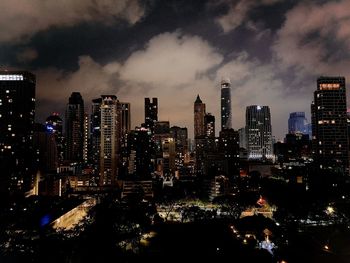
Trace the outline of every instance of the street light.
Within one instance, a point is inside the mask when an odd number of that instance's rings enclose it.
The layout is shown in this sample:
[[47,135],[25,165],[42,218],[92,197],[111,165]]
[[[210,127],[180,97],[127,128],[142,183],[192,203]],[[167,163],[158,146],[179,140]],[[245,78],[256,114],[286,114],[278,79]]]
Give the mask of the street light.
[[329,215],[332,215],[335,211],[333,207],[332,206],[328,206],[326,209],[326,213]]

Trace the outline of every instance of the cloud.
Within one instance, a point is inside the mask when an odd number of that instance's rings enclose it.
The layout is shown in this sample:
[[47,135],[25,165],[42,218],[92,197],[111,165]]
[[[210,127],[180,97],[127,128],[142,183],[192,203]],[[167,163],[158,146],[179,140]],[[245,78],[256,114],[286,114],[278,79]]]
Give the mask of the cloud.
[[64,108],[68,100],[68,98],[73,91],[81,92],[82,95],[85,102],[85,107],[88,113],[90,110],[91,100],[103,94],[116,94],[119,88],[118,84],[117,73],[119,67],[118,63],[114,62],[106,65],[101,65],[96,62],[89,56],[80,56],[78,63],[79,67],[78,70],[71,72],[67,72],[54,68],[45,69],[36,71],[37,79],[37,113],[39,114],[38,119],[43,120],[53,111],[64,113]]
[[[131,54],[122,65],[115,60],[105,65],[101,65],[88,56],[80,56],[77,71],[67,72],[53,68],[36,72],[38,77],[38,114],[41,119],[49,114],[48,110],[65,112],[63,108],[67,102],[72,91],[80,91],[85,101],[86,109],[90,112],[91,99],[98,97],[102,94],[116,94],[119,100],[131,103],[132,113],[132,123],[135,127],[144,121],[143,103],[144,97],[159,97],[160,120],[170,120],[172,125],[184,125],[188,127],[192,137],[193,115],[193,103],[198,93],[207,101],[211,103],[208,108],[208,112],[216,112],[220,109],[217,103],[220,99],[218,86],[206,75],[223,61],[223,56],[200,37],[188,35],[184,35],[179,32],[161,34],[150,39],[146,47]],[[54,109],[59,106],[61,110]]]
[[184,35],[179,32],[161,34],[152,38],[144,49],[134,52],[126,61],[123,65],[120,71],[120,79],[124,82],[126,87],[120,94],[139,108],[133,109],[142,113],[136,115],[136,123],[143,123],[143,101],[143,97],[159,97],[160,120],[170,120],[173,125],[185,125],[189,128],[189,132],[192,137],[193,117],[193,103],[198,93],[205,100],[210,100],[214,97],[218,98],[214,103],[207,108],[212,112],[218,110],[217,101],[219,101],[219,92],[213,81],[208,77],[209,73],[222,62],[223,56],[214,48],[209,43],[198,36]]
[[228,13],[218,18],[217,18],[216,22],[220,25],[225,34],[235,29],[249,20],[249,12],[253,9],[265,5],[273,5],[281,0],[264,0],[260,1],[252,0],[245,0],[235,1],[230,0],[226,1],[220,1],[226,3],[229,7]]
[[0,1],[0,10],[4,11],[0,17],[0,42],[18,41],[30,38],[35,33],[46,30],[52,27],[67,27],[76,25],[85,22],[92,22],[111,23],[119,19],[121,19],[133,24],[140,20],[144,14],[144,10],[137,0],[101,0],[97,1],[93,0],[64,0],[60,1],[48,0],[50,1],[34,0],[29,1],[23,0]]
[[302,75],[314,74],[319,75],[324,74],[349,75],[348,69],[350,65],[350,0],[343,0],[323,4],[308,2],[306,3],[302,2],[287,13],[285,22],[281,29],[277,32],[277,39],[273,47],[276,58],[284,69],[294,68]]
[[201,37],[184,35],[178,32],[174,33],[165,33],[157,36],[151,39],[144,50],[137,51],[130,56],[125,63],[120,73],[123,80],[141,83],[156,87],[181,86],[190,84],[216,65],[220,64],[224,57],[220,54],[204,40]]
[[38,57],[38,51],[37,53],[36,49],[30,48],[26,48],[21,51],[17,53],[16,57],[18,62],[27,63],[25,62],[30,62],[34,60]]
[[103,94],[116,94],[119,100],[131,103],[132,121],[132,126],[137,126],[144,122],[144,97],[157,97],[159,102],[159,120],[168,120],[173,125],[186,126],[189,131],[189,136],[193,138],[193,104],[198,93],[206,106],[207,112],[211,112],[216,118],[216,126],[217,136],[220,129],[220,82],[223,77],[231,77],[232,84],[233,128],[237,129],[245,125],[245,110],[247,105],[268,105],[271,109],[274,133],[280,139],[286,132],[289,112],[296,111],[309,111],[309,107],[312,97],[303,95],[302,99],[296,93],[294,99],[285,95],[285,85],[277,65],[273,63],[264,63],[251,57],[245,52],[231,54],[230,58],[224,61],[221,53],[211,46],[208,42],[197,36],[185,35],[177,31],[172,33],[166,33],[153,37],[144,48],[134,52],[122,63],[115,61],[105,64],[100,64],[87,55],[79,57],[78,70],[67,72],[52,68],[36,72],[38,79],[38,106],[37,111],[41,119],[46,118],[52,110],[64,113],[64,108],[72,91],[80,91],[84,99],[87,112],[91,112],[91,99],[96,98]]

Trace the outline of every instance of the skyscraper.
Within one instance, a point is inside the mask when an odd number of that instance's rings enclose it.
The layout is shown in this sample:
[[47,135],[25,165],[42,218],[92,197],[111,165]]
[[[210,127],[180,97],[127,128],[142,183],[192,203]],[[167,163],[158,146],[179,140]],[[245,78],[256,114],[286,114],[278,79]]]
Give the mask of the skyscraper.
[[206,108],[205,110],[205,105],[201,100],[199,95],[198,94],[196,100],[194,103],[194,138],[205,135],[205,132],[204,119]]
[[84,119],[83,126],[84,130],[83,139],[83,160],[86,164],[88,162],[88,158],[89,150],[88,152],[90,140],[89,119],[89,115],[88,113],[84,113]]
[[66,109],[66,114],[65,118],[66,120],[65,124],[66,136],[66,159],[75,162],[79,162],[83,161],[83,156],[84,134],[84,102],[82,97],[79,92],[73,92],[70,97]]
[[175,145],[177,156],[176,162],[178,166],[183,166],[185,155],[189,154],[188,153],[188,132],[186,127],[180,128],[182,127],[174,126],[170,128],[170,133],[171,137],[175,139]]
[[239,136],[239,144],[241,148],[247,149],[246,131],[245,127],[243,127],[238,130]]
[[294,112],[290,113],[290,116],[288,120],[288,129],[289,133],[293,134],[300,133],[307,134],[307,121],[305,117],[305,112]]
[[32,184],[32,167],[33,149],[32,145],[35,113],[35,96],[36,78],[32,73],[23,71],[0,71],[0,172],[0,192],[8,194],[10,192],[21,192],[23,193],[31,189]]
[[46,131],[54,135],[55,140],[57,149],[58,158],[58,162],[62,162],[64,159],[64,146],[63,127],[63,122],[58,113],[53,113],[48,117],[47,118],[45,124]]
[[273,155],[272,142],[272,138],[271,119],[270,110],[268,106],[263,106],[251,105],[246,108],[246,126],[247,142],[248,158],[254,160],[259,160],[272,159]]
[[133,178],[138,179],[149,179],[154,171],[155,159],[155,149],[151,131],[149,129],[141,128],[137,128],[131,131],[128,137],[128,149],[129,155],[128,168],[128,172]]
[[127,133],[131,130],[131,114],[130,103],[122,102],[118,102],[118,112],[120,117],[119,118],[121,133],[121,137],[123,137],[124,138]]
[[47,128],[51,126],[49,126],[36,123],[34,126],[33,144],[36,152],[36,159],[37,169],[43,173],[56,171],[58,164],[58,149],[56,141],[56,134]]
[[128,176],[128,172],[127,167],[129,157],[128,150],[128,138],[131,128],[131,112],[130,103],[122,102],[118,102],[118,115],[119,139],[119,150],[118,171],[118,175],[119,179],[122,179],[127,177]]
[[145,124],[146,128],[149,128],[153,132],[155,122],[158,121],[158,99],[153,97],[151,102],[150,98],[145,98]]
[[226,162],[226,166],[225,164],[226,169],[224,169],[227,176],[231,177],[239,175],[239,147],[240,149],[239,140],[239,133],[233,129],[225,129],[221,131],[220,132],[218,140],[218,150],[220,154],[223,154],[223,158]]
[[206,113],[204,117],[205,131],[205,135],[209,137],[215,137],[215,116],[211,115],[211,113]]
[[230,79],[226,78],[221,81],[221,130],[228,129],[232,128],[232,119],[231,100],[231,84]]
[[117,97],[113,95],[102,95],[101,114],[101,125],[100,127],[101,131],[100,154],[100,186],[109,185],[114,185],[116,181],[117,177],[118,146],[119,141],[118,132]]
[[94,164],[94,165],[96,169],[99,167],[100,155],[101,123],[101,110],[102,98],[92,99],[92,106],[91,113],[90,117],[91,121],[90,127],[91,152],[90,156],[92,164]]
[[321,169],[335,168],[335,167],[342,168],[344,171],[348,170],[349,160],[349,146],[347,130],[347,111],[346,96],[345,77],[321,77],[317,79],[317,89],[314,93],[314,101],[311,108],[312,116],[312,142],[314,159],[315,161]]

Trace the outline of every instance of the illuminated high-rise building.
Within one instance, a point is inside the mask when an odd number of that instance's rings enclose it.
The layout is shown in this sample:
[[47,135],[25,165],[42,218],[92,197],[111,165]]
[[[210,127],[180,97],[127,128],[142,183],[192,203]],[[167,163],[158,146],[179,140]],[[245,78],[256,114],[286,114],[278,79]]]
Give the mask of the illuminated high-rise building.
[[204,117],[205,133],[206,136],[214,138],[215,136],[215,116],[214,116],[210,113],[206,113]]
[[231,84],[230,79],[226,78],[221,81],[221,130],[228,129],[232,128],[232,118],[231,99]]
[[312,144],[314,160],[321,169],[340,168],[344,171],[348,171],[349,161],[349,146],[347,128],[347,111],[346,94],[345,77],[321,77],[317,79],[317,89],[314,93],[314,100],[311,107],[312,117]]
[[206,113],[205,105],[200,98],[200,97],[198,94],[196,100],[194,103],[194,138],[205,135],[205,128],[204,121],[205,111]]
[[152,98],[152,100],[149,98],[145,98],[145,127],[150,129],[153,133],[154,126],[156,121],[157,122],[158,120],[158,99],[156,98]]
[[0,192],[8,194],[9,193],[19,192],[24,193],[31,189],[33,180],[33,172],[32,168],[33,158],[33,135],[35,111],[35,98],[36,78],[32,73],[23,71],[0,71],[0,172]]
[[99,166],[100,157],[101,127],[101,110],[102,98],[92,99],[92,105],[90,119],[90,134],[91,148],[90,146],[91,152],[90,156],[91,160],[91,162],[97,169]]
[[246,108],[246,125],[245,130],[247,137],[247,142],[248,158],[252,160],[264,160],[273,158],[272,140],[272,136],[271,119],[270,110],[268,106],[261,106],[253,105]]
[[84,136],[84,102],[82,97],[79,92],[73,92],[70,97],[66,109],[65,123],[66,139],[66,159],[72,162],[83,162]]
[[84,120],[83,124],[84,126],[83,143],[83,160],[86,164],[88,161],[89,148],[90,138],[90,134],[89,125],[90,127],[89,117],[88,113],[84,113]]
[[117,97],[113,95],[102,95],[101,113],[100,140],[100,186],[109,185],[114,185],[116,181],[117,177],[118,148],[119,141],[118,132],[118,122]]

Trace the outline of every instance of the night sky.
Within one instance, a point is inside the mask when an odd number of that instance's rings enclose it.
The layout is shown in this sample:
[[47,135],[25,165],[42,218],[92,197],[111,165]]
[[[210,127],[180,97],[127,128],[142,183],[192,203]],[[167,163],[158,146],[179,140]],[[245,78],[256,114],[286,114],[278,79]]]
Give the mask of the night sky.
[[282,139],[287,131],[287,120],[291,111],[305,111],[310,122],[310,107],[313,92],[316,88],[316,77],[323,75],[345,76],[350,82],[350,0],[324,1],[262,0],[258,1],[248,0],[233,1],[225,0],[165,0],[138,1],[134,0],[46,0],[1,0],[0,5],[0,68],[5,69],[21,69],[33,71],[37,76],[37,121],[42,122],[52,111],[59,112],[64,118],[64,108],[72,91],[80,91],[84,99],[87,113],[91,111],[91,100],[103,94],[115,94],[120,101],[131,103],[133,128],[144,120],[144,97],[159,97],[159,120],[169,120],[172,125],[189,127],[189,135],[193,138],[193,103],[199,93],[208,111],[215,115],[217,132],[220,126],[220,79],[227,76],[232,80],[233,128],[237,129],[244,126],[246,105],[270,105],[273,134],[278,139]]

